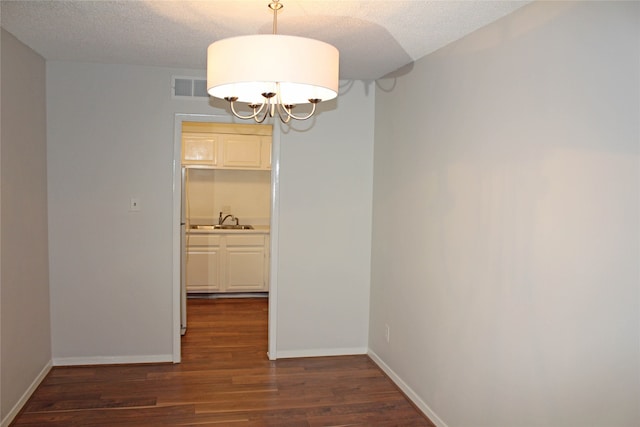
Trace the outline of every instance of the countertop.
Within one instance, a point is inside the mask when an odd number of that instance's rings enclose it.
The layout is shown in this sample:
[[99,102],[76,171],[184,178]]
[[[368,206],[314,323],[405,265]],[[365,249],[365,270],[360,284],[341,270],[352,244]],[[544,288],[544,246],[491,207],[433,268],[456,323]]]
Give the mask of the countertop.
[[238,230],[230,229],[187,229],[187,233],[194,235],[211,234],[270,234],[270,226],[263,226],[253,225],[254,229],[236,229]]

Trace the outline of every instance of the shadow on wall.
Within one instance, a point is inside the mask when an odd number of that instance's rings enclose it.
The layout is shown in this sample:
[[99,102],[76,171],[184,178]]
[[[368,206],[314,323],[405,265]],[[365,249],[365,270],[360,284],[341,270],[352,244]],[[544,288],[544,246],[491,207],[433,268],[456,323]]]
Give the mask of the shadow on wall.
[[[356,80],[364,80],[363,91],[368,92],[370,87],[367,83],[381,78],[394,79],[410,73],[414,67],[413,59],[387,29],[377,24],[352,17],[316,16],[312,17],[298,17],[290,24],[283,28],[283,33],[308,37],[325,41],[334,45],[340,52],[340,95],[344,94],[353,89]],[[319,105],[324,107],[318,111],[333,110],[337,108],[337,99]],[[342,38],[342,42],[335,35],[343,33],[346,27],[353,33],[347,38]],[[360,64],[366,61],[368,73],[362,75]],[[406,64],[399,68],[394,69],[398,64]],[[384,55],[379,54],[384,51]]]
[[[307,37],[324,41],[333,45],[340,51],[340,79],[345,80],[349,79],[366,80],[375,80],[395,71],[397,64],[407,64],[413,61],[411,57],[391,34],[388,30],[377,24],[352,17],[321,16],[290,18],[286,25],[279,25],[279,33]],[[344,37],[345,28],[350,30],[348,37]],[[366,64],[366,73],[362,73],[362,64]],[[343,34],[339,39],[337,34]]]
[[[443,47],[429,54],[430,57],[437,57],[442,54],[450,56],[468,55],[493,49],[507,40],[526,36],[531,32],[551,22],[557,17],[561,16],[568,10],[577,7],[577,4],[565,3],[556,8],[552,14],[546,13],[540,13],[532,17],[522,18],[515,26],[512,22],[520,16],[512,17],[502,25],[493,25],[481,28],[473,33],[474,43],[454,43],[451,48]],[[407,55],[407,61],[403,62],[405,65],[384,75],[377,78],[375,87],[385,92],[391,92],[396,88],[397,79],[410,73],[414,68],[415,62]]]

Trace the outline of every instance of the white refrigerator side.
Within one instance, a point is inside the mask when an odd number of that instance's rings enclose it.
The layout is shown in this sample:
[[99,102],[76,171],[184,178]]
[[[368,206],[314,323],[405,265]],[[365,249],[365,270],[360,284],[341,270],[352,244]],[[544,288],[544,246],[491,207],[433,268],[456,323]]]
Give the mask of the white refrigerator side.
[[186,195],[185,188],[186,168],[182,167],[181,170],[181,206],[180,229],[180,295],[181,325],[180,334],[185,335],[187,328],[187,316],[186,301],[187,297],[186,286],[186,217]]

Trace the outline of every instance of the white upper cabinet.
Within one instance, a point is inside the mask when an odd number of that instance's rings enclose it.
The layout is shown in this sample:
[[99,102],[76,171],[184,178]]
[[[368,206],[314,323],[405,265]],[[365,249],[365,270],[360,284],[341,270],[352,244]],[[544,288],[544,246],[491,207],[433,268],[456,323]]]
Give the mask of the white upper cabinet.
[[271,170],[272,158],[272,136],[262,136],[261,138],[262,142],[261,146],[262,150],[262,163],[265,169]]
[[218,164],[219,140],[220,136],[215,134],[203,133],[183,133],[182,140],[182,165],[202,165],[216,167]]
[[222,169],[238,169],[271,170],[271,126],[265,125],[251,125],[183,122],[182,135],[182,166],[192,166]]
[[262,165],[262,138],[258,135],[224,135],[222,139],[223,143],[222,154],[223,154],[222,163],[222,167],[229,168],[241,168],[260,169]]

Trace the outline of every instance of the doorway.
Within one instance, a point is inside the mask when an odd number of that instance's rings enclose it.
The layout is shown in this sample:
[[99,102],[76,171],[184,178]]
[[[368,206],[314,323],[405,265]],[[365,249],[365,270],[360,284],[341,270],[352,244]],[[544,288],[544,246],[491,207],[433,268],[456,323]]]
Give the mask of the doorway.
[[[181,208],[182,202],[182,138],[183,122],[193,122],[230,124],[229,117],[220,115],[180,114],[176,114],[174,125],[173,184],[173,219],[172,223],[173,241],[173,260],[172,264],[173,275],[172,279],[173,287],[173,326],[173,363],[179,363],[181,359],[181,269],[181,246],[180,241],[182,234],[181,220],[182,216]],[[272,130],[270,204],[271,204],[269,250],[270,254],[269,261],[268,344],[268,355],[271,360],[275,360],[276,350],[277,289],[278,242],[279,204],[279,168],[280,146],[280,130],[278,126],[273,126]]]

